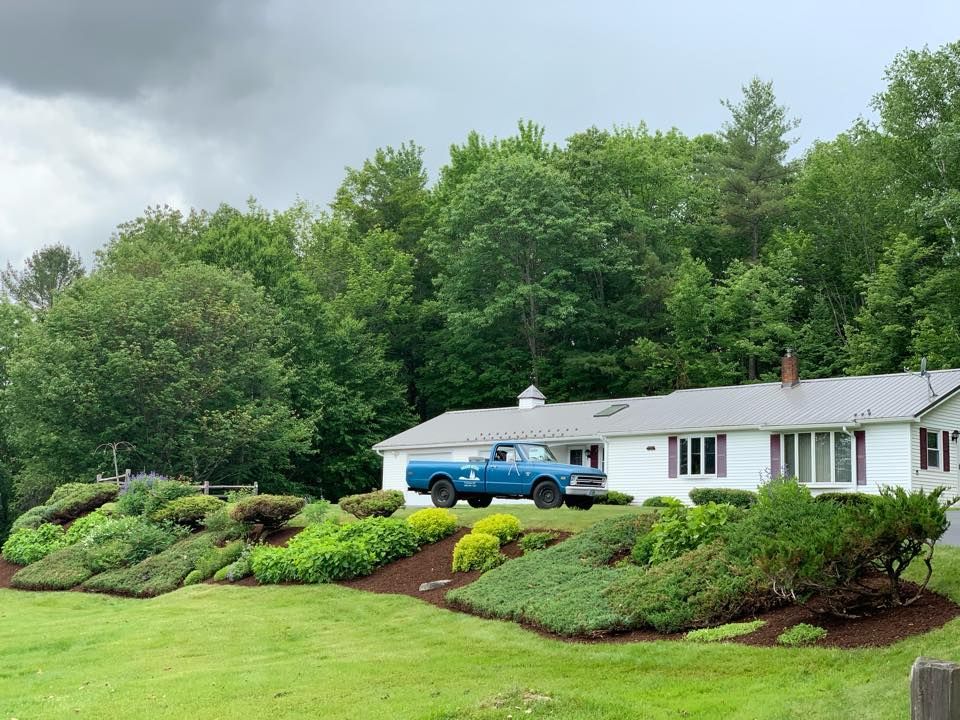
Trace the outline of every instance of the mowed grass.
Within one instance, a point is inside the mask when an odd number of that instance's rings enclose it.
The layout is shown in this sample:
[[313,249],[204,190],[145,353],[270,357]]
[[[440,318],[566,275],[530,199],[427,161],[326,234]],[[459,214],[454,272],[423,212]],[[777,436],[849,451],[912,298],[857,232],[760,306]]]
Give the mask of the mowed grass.
[[[652,509],[638,506],[610,506],[596,505],[588,511],[574,510],[564,507],[553,510],[541,510],[535,507],[532,502],[494,504],[487,508],[481,509],[470,508],[465,502],[460,502],[452,510],[462,526],[472,526],[477,520],[495,513],[507,513],[517,516],[525,529],[540,528],[577,532],[604,519],[625,514],[652,512]],[[395,513],[394,517],[406,517],[425,506],[408,506]],[[354,518],[348,514],[344,513],[338,507],[335,511],[341,520],[348,521]],[[293,524],[304,524],[302,517],[298,517]]]
[[[918,655],[960,661],[960,621],[888,648],[851,651],[816,649],[753,648],[727,643],[704,645],[682,642],[579,645],[541,636],[513,624],[445,611],[406,596],[376,595],[334,586],[248,587],[197,585],[146,601],[79,593],[37,593],[0,590],[0,718],[243,718],[421,718],[425,720],[485,720],[495,718],[747,718],[805,719],[848,717],[889,719],[909,717],[908,672]],[[937,548],[938,573],[932,586],[956,598],[960,592],[960,549]]]

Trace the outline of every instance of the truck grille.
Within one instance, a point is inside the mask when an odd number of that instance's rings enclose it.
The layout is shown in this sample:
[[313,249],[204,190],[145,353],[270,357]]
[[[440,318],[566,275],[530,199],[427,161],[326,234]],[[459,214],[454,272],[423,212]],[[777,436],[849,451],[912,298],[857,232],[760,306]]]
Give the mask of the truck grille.
[[598,476],[575,476],[573,479],[573,483],[578,486],[599,487],[603,487],[605,483],[605,478]]

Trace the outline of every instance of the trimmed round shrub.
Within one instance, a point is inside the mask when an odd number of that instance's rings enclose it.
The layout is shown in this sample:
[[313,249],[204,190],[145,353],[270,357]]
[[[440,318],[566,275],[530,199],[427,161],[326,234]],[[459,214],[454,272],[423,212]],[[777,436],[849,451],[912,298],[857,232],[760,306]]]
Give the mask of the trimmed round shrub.
[[292,496],[266,494],[247,497],[242,499],[236,503],[230,512],[233,519],[240,522],[263,525],[267,531],[279,529],[300,512],[306,504],[303,498]]
[[605,505],[623,506],[631,504],[634,500],[634,496],[624,493],[616,491],[608,491],[607,493],[596,498],[595,503]]
[[651,496],[642,502],[642,507],[668,508],[671,507],[681,507],[685,505],[678,499],[668,496]]
[[104,483],[68,483],[57,487],[46,504],[50,520],[58,522],[65,522],[79,517],[117,498],[118,490],[116,486]]
[[372,492],[348,496],[340,500],[339,505],[342,510],[360,519],[371,517],[388,517],[405,505],[403,493],[396,490],[379,490]]
[[709,503],[732,505],[744,509],[750,509],[757,501],[757,493],[746,490],[727,488],[695,488],[689,492],[689,496],[694,505],[705,505]]
[[168,521],[180,525],[193,528],[199,528],[206,516],[219,510],[224,506],[223,501],[208,495],[193,495],[176,498],[170,501],[151,514],[150,518],[156,522]]
[[503,544],[509,543],[518,537],[522,530],[521,522],[516,516],[503,513],[497,513],[478,520],[473,526],[472,532],[493,535]]
[[66,545],[65,534],[61,526],[45,523],[34,529],[22,528],[13,533],[3,545],[2,552],[3,558],[9,562],[21,565],[28,565],[38,561]]
[[784,646],[793,647],[805,646],[814,644],[827,636],[827,631],[823,628],[805,623],[799,623],[781,633],[777,638],[777,643]]
[[23,513],[12,523],[10,530],[11,533],[21,529],[35,529],[50,519],[51,511],[47,506],[40,505],[32,508]]
[[421,544],[434,543],[453,534],[457,528],[457,518],[450,510],[442,508],[427,508],[415,512],[407,518],[407,522],[416,534]]
[[501,564],[504,559],[500,552],[500,540],[495,536],[487,533],[474,531],[460,539],[454,547],[452,567],[452,572],[465,572],[473,570],[487,571]]

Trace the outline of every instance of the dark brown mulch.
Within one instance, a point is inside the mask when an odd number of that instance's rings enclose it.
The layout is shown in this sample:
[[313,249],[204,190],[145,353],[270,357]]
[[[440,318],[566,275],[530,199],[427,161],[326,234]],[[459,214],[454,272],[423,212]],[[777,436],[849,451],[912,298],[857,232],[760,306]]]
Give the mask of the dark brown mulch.
[[0,588],[8,589],[11,588],[11,580],[14,574],[20,570],[22,566],[11,563],[0,557]]
[[305,528],[301,527],[289,527],[276,531],[265,538],[265,543],[269,545],[278,547],[286,545],[288,541],[301,532]]
[[[467,585],[474,581],[482,574],[478,571],[452,573],[451,568],[453,549],[459,539],[470,532],[468,528],[462,528],[453,535],[436,543],[424,546],[417,554],[399,560],[380,568],[368,576],[338,583],[343,586],[375,593],[405,594],[441,607],[450,608],[445,599],[445,595],[449,590]],[[444,587],[420,593],[419,587],[422,583],[445,579],[453,581]],[[523,553],[516,541],[502,546],[501,551],[511,559],[519,556]],[[558,532],[558,541],[569,537],[569,533]]]

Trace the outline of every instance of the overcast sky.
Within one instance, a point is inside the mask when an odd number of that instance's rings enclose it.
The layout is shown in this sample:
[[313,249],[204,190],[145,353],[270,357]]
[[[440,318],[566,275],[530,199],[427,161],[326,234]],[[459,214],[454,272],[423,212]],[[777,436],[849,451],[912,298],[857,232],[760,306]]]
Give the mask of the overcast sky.
[[236,205],[253,195],[269,208],[285,208],[299,196],[320,206],[329,203],[347,165],[358,166],[378,147],[413,139],[424,147],[432,177],[446,158],[448,147],[474,129],[488,136],[510,134],[521,117],[546,125],[549,139],[559,141],[584,127],[646,123],[653,128],[677,127],[688,134],[717,130],[727,115],[719,100],[737,97],[740,86],[754,74],[774,81],[778,98],[802,119],[799,147],[835,135],[868,110],[871,97],[883,87],[883,69],[903,47],[937,46],[960,39],[960,2],[952,0],[796,2],[607,2],[471,2],[318,2],[222,0],[0,0],[0,262],[18,262],[45,243],[64,242],[80,250],[87,260],[117,226],[153,204],[211,208],[224,201]]

